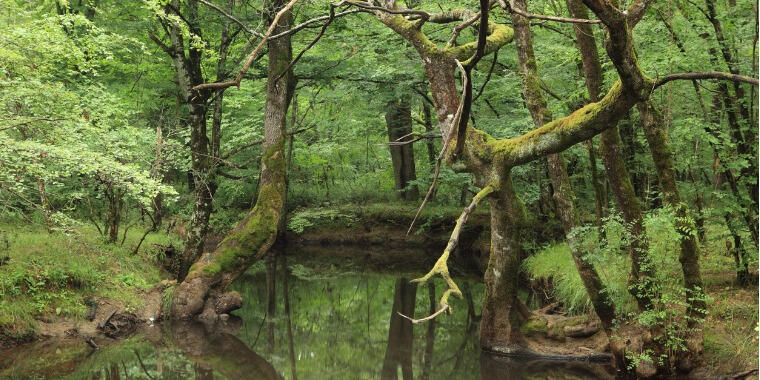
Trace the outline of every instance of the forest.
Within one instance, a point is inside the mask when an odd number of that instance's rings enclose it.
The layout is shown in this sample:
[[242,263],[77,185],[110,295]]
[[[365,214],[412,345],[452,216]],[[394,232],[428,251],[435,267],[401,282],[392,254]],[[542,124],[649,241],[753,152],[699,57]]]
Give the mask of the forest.
[[339,0],[0,0],[0,378],[452,379],[758,378],[758,36],[758,2],[743,0]]

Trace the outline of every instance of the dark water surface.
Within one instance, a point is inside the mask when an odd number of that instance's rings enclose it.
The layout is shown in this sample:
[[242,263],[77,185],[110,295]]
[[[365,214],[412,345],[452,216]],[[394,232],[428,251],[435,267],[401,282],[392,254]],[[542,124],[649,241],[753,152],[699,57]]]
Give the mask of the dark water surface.
[[192,324],[167,324],[147,327],[128,339],[106,345],[94,351],[80,339],[54,339],[16,348],[0,357],[0,378],[145,379],[457,379],[582,379],[611,378],[605,367],[582,363],[552,362],[497,358],[481,353],[478,347],[477,332],[483,287],[478,281],[457,279],[465,295],[465,300],[452,300],[453,314],[441,316],[431,323],[413,325],[397,315],[397,311],[419,317],[428,315],[444,289],[437,280],[435,286],[410,284],[409,280],[425,268],[371,269],[345,261],[329,264],[300,256],[257,265],[233,286],[245,299],[244,307],[234,313],[238,316],[219,326]]

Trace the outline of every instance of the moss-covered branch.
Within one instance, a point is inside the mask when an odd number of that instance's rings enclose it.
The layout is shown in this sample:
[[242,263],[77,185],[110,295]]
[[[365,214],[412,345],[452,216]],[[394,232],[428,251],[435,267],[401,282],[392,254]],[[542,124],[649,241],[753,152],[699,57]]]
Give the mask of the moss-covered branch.
[[412,280],[413,282],[424,283],[437,274],[441,276],[446,282],[449,288],[443,294],[439,302],[441,309],[445,308],[449,308],[448,302],[448,298],[452,295],[462,298],[462,294],[460,289],[450,276],[448,266],[448,258],[457,246],[459,237],[466,222],[469,216],[474,210],[480,201],[487,196],[498,189],[495,185],[489,184],[478,192],[473,198],[471,202],[463,211],[457,221],[447,245],[444,251],[430,271],[422,277]]

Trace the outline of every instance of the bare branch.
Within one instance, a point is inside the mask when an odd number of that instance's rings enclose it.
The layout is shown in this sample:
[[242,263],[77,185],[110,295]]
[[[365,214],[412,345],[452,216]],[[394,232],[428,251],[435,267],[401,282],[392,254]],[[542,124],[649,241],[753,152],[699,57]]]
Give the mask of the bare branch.
[[282,73],[281,72],[275,81],[277,81],[288,72],[289,72],[294,65],[298,62],[305,52],[314,46],[320,39],[324,34],[327,28],[332,22],[334,20],[335,14],[334,10],[337,5],[330,4],[329,14],[329,18],[327,20],[322,26],[319,32],[315,38],[297,54],[297,56],[293,59],[291,61]]
[[508,10],[524,17],[531,19],[536,19],[559,22],[572,23],[593,24],[597,24],[602,22],[599,20],[570,18],[564,17],[552,16],[536,14],[529,13],[514,6],[513,0],[510,0],[508,4],[503,4],[507,6],[507,10]]
[[243,66],[233,81],[224,82],[206,83],[193,87],[193,90],[199,91],[202,90],[215,90],[222,89],[234,86],[239,86],[244,76],[254,61],[256,57],[274,31],[281,17],[293,7],[298,0],[290,0],[275,16],[267,31],[260,42],[247,58]]
[[456,26],[453,31],[451,36],[446,46],[453,46],[456,44],[456,40],[461,31],[468,27],[480,19],[480,11],[471,18]]
[[250,34],[260,38],[264,38],[263,35],[251,29],[244,23],[239,20],[221,8],[205,0],[197,0],[201,3],[215,10],[230,20],[234,22],[240,26],[243,30]]
[[[282,32],[275,35],[270,36],[269,40],[272,40],[283,37],[290,34],[293,34],[305,28],[308,28],[312,24],[326,20],[331,16],[327,15],[308,20],[298,25],[287,31]],[[340,12],[339,12],[334,15],[334,18],[338,18],[343,16],[354,13],[367,12],[362,9],[352,9]],[[336,8],[341,5],[340,3],[335,5]]]
[[436,317],[449,309],[449,305],[445,305],[442,307],[434,313],[426,317],[419,319],[414,319],[399,312],[397,312],[398,315],[408,320],[412,323],[414,324],[418,324],[436,318]]
[[431,270],[422,277],[413,280],[411,282],[424,283],[434,276],[439,275],[443,278],[449,287],[443,294],[439,302],[441,309],[429,317],[421,319],[420,321],[432,319],[436,315],[449,308],[448,299],[451,294],[460,297],[463,295],[457,285],[450,276],[447,262],[450,255],[457,246],[459,237],[469,216],[474,210],[482,199],[497,190],[496,186],[492,184],[488,184],[475,195],[470,203],[462,212],[456,223],[446,247],[441,255]]
[[487,75],[484,81],[479,90],[478,94],[473,98],[472,103],[476,102],[483,93],[483,92],[491,77],[496,64],[498,59],[498,51],[495,51],[491,66],[490,67]]
[[[392,142],[388,142],[387,145],[394,146],[399,146],[411,144],[417,141],[424,139],[432,139],[441,138],[442,135],[433,133],[425,134],[417,132],[413,132],[400,137]],[[408,137],[415,137],[411,140],[401,141],[404,139]],[[425,123],[415,118],[415,121],[423,125]]]
[[[417,211],[406,234],[409,235],[426,204],[432,195],[436,185],[440,172],[441,163],[454,134],[455,129],[458,125],[463,111],[464,102],[460,102],[457,111],[448,128],[441,151],[436,159],[436,163],[433,180],[423,201]],[[462,75],[463,87],[466,87],[467,77],[461,64],[458,60],[454,60],[460,68]],[[464,93],[462,95],[463,98]]]
[[423,11],[411,9],[392,9],[375,6],[368,2],[358,1],[351,1],[347,0],[341,3],[349,4],[364,9],[377,11],[385,13],[400,15],[415,15],[424,20],[428,20],[431,18],[431,14]]
[[[233,156],[248,148],[253,146],[262,144],[265,140],[261,139],[260,140],[256,140],[245,144],[235,148],[231,150],[224,155],[220,157],[222,161],[228,159]],[[316,124],[312,123],[312,124],[306,127],[299,129],[295,131],[286,133],[288,135],[295,135],[303,132],[313,128]]]
[[[467,125],[468,127],[468,119],[472,103],[472,99],[471,68],[467,68],[462,65],[459,60],[455,60],[456,64],[462,72],[463,82],[463,92],[460,100],[458,116],[456,120],[456,124],[452,124],[452,129],[456,127],[456,131],[457,141],[454,152],[454,155],[458,155],[464,147]],[[453,135],[453,131],[449,131],[449,135]]]
[[759,82],[757,78],[722,72],[710,71],[708,72],[696,72],[684,73],[670,74],[658,79],[654,87],[655,89],[670,81],[677,80],[686,80],[709,79],[719,79],[752,84],[757,86]]
[[166,53],[170,56],[173,57],[175,53],[173,49],[160,40],[153,32],[148,32],[148,35],[151,40],[155,43]]

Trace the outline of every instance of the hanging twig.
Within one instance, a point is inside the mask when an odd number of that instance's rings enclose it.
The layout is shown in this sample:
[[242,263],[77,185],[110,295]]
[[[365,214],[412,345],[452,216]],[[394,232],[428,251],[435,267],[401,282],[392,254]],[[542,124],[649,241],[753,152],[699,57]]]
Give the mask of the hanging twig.
[[506,9],[517,14],[530,19],[539,19],[543,20],[560,22],[571,23],[596,24],[601,22],[600,20],[588,19],[581,19],[551,16],[536,14],[529,13],[514,6],[514,2],[511,0],[509,0],[509,3],[500,2],[501,6]]
[[[452,120],[447,131],[445,131],[446,135],[442,148],[436,160],[433,180],[423,201],[417,211],[406,234],[408,236],[415,224],[426,204],[428,202],[434,191],[440,172],[441,163],[451,139],[454,134],[454,129],[459,123],[462,114],[463,102],[460,102],[456,113]],[[456,63],[460,69],[461,74],[462,74],[463,88],[465,88],[469,78],[466,75],[463,67],[459,61],[455,60]]]
[[456,223],[446,247],[441,255],[431,270],[422,277],[412,280],[412,282],[420,283],[424,283],[434,276],[439,275],[444,279],[449,288],[443,293],[439,302],[441,308],[436,312],[430,316],[417,320],[401,315],[414,323],[418,323],[433,319],[445,311],[451,309],[447,301],[451,294],[461,298],[462,294],[461,291],[450,275],[447,262],[450,255],[454,250],[458,243],[459,237],[469,216],[475,209],[481,200],[498,189],[494,184],[488,184],[475,195],[470,203],[462,212]]

